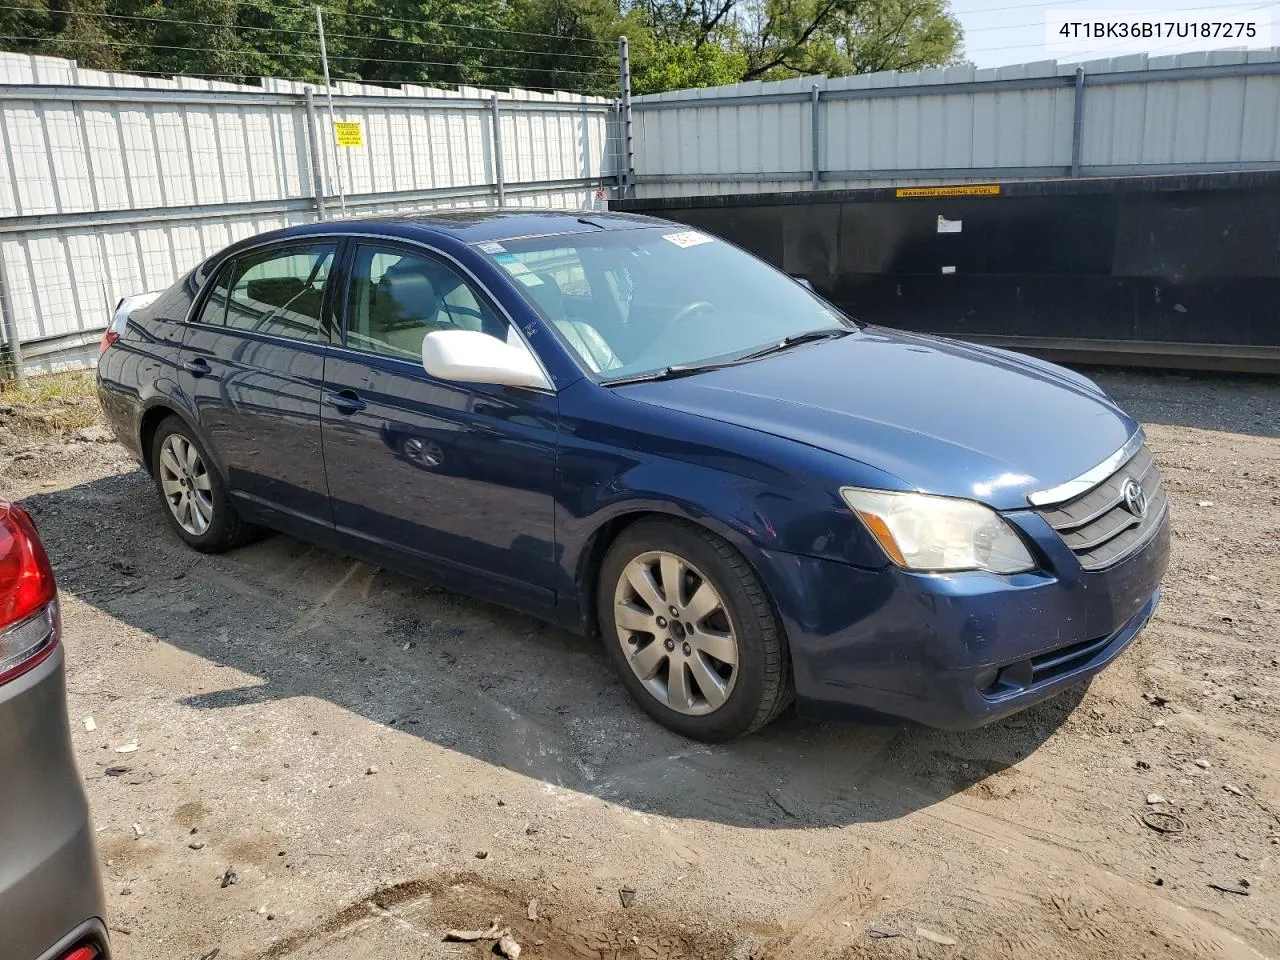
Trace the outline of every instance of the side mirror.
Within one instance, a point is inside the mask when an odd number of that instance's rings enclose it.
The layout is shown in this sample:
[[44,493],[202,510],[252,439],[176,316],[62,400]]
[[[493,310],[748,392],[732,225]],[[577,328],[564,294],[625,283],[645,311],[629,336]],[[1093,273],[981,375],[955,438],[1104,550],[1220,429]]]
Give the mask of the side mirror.
[[552,386],[533,355],[523,341],[514,346],[490,335],[474,331],[450,330],[431,332],[424,337],[422,348],[422,363],[426,372],[437,379],[464,382],[544,389],[551,390]]

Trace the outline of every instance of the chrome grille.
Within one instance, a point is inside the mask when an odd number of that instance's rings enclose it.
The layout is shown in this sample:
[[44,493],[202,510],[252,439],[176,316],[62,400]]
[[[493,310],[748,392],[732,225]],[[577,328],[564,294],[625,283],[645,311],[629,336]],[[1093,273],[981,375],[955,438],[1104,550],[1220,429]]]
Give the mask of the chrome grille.
[[[1160,474],[1150,451],[1143,445],[1134,456],[1107,478],[1086,492],[1066,502],[1039,511],[1078,558],[1085,569],[1101,569],[1119,561],[1145,543],[1162,521],[1167,509],[1167,497]],[[1126,503],[1125,488],[1130,478],[1141,486],[1147,502],[1146,512],[1140,516]]]

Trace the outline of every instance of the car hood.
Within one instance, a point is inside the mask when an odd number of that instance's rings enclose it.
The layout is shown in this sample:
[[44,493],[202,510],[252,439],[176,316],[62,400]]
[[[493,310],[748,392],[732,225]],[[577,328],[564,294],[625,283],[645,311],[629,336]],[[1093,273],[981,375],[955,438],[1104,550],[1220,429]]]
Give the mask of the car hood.
[[1138,428],[1094,383],[1066,369],[1017,354],[936,338],[869,327],[839,339],[802,346],[766,358],[676,379],[635,384],[616,388],[625,397],[796,440],[852,459],[897,477],[906,488],[979,500],[999,509],[1027,507],[1027,494],[1053,487],[1090,470],[1120,448]]

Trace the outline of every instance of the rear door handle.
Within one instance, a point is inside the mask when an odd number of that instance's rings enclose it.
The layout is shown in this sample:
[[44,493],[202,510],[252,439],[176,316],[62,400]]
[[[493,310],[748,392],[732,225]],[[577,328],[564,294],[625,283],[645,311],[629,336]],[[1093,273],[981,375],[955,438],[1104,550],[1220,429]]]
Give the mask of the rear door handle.
[[182,365],[184,370],[197,377],[205,376],[211,372],[211,367],[205,359],[201,358],[195,358],[197,359],[184,361]]
[[336,409],[338,413],[346,415],[354,414],[365,409],[366,405],[353,390],[344,390],[327,396],[327,402]]

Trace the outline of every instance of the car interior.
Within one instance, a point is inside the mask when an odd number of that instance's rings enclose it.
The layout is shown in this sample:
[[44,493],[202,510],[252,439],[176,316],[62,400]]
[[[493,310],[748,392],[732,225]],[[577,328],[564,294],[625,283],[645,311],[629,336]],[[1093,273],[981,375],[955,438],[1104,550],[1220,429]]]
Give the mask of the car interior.
[[568,316],[563,292],[555,276],[548,272],[533,274],[540,282],[527,288],[531,297],[535,300],[545,315],[583,360],[597,373],[618,368],[622,363],[596,327],[587,320]]
[[507,323],[478,301],[468,286],[454,271],[420,257],[385,251],[362,250],[357,256],[353,278],[351,306],[348,317],[347,342],[349,346],[408,359],[421,357],[423,336],[433,331],[454,329],[484,332],[505,339],[507,332]]
[[[227,301],[226,324],[231,327],[314,340],[319,331],[324,287],[333,258],[333,248],[318,248],[313,252],[301,252],[283,257],[272,255],[256,263],[237,261],[233,268],[236,278]],[[210,298],[211,309],[218,309],[218,302],[216,296]]]

